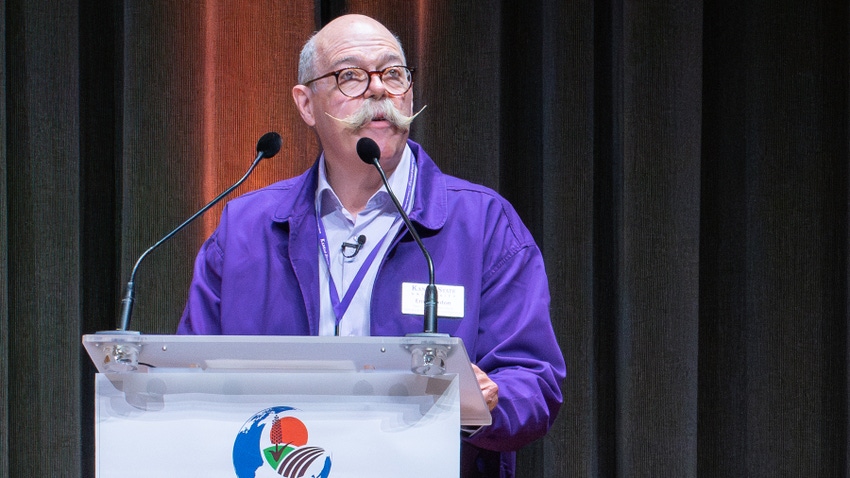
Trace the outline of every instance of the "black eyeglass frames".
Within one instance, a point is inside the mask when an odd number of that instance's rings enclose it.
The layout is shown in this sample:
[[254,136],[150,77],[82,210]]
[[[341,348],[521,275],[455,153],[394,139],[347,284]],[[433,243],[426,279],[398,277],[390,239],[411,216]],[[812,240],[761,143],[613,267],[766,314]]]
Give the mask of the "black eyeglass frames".
[[382,70],[370,71],[357,67],[344,68],[320,76],[303,83],[307,86],[316,81],[329,77],[334,76],[339,90],[348,97],[358,97],[362,95],[368,90],[373,75],[378,75],[387,93],[394,96],[404,95],[412,87],[414,68],[400,65],[393,65]]

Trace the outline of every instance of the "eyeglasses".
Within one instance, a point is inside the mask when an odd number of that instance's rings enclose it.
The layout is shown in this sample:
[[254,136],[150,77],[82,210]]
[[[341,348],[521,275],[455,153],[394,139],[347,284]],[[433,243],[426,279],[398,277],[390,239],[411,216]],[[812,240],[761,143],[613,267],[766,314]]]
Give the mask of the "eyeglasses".
[[405,94],[411,87],[414,68],[397,65],[387,67],[382,70],[370,71],[357,67],[346,68],[334,71],[305,82],[304,87],[316,81],[332,76],[336,78],[337,87],[344,95],[354,98],[361,96],[368,90],[373,75],[379,75],[385,91],[392,96],[399,96]]

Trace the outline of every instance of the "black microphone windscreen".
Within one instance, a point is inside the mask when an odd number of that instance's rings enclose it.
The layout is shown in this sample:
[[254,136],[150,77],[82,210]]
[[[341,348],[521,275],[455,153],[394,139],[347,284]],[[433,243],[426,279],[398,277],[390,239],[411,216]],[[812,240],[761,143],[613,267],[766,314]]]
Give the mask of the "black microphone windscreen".
[[276,155],[280,150],[282,146],[282,138],[277,132],[268,132],[261,137],[258,142],[256,148],[258,153],[262,153],[264,158],[270,158]]
[[364,137],[357,141],[356,150],[358,155],[362,161],[368,164],[373,164],[373,160],[379,160],[381,152],[379,147],[375,141],[368,137]]

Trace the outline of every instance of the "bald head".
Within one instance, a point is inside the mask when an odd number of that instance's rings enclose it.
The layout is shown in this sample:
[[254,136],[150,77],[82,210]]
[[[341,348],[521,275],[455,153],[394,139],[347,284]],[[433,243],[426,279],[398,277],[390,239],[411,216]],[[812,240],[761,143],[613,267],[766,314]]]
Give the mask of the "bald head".
[[[380,177],[371,165],[363,163],[356,154],[356,144],[362,137],[368,137],[375,141],[381,149],[381,164],[389,177],[406,150],[413,105],[412,73],[390,66],[407,67],[399,40],[385,27],[374,19],[361,15],[345,15],[329,23],[309,40],[302,51],[299,69],[299,83],[292,88],[293,99],[303,120],[316,134],[323,152],[329,182],[349,212],[362,210],[370,196],[381,187]],[[366,72],[369,76],[357,78],[357,71]],[[347,94],[339,85],[340,77],[346,86]],[[401,75],[405,75],[407,83],[405,91],[403,81]],[[342,70],[347,70],[347,74],[341,78]],[[357,86],[357,91],[351,90],[352,85]]]
[[[368,16],[355,14],[350,14],[336,18],[315,34],[306,42],[300,54],[298,76],[298,83],[303,84],[318,76],[336,68],[326,64],[330,61],[329,53],[344,42],[363,42],[367,43],[382,42],[392,43],[400,58],[399,64],[406,64],[405,56],[400,40],[381,23]],[[337,58],[337,62],[342,60]]]

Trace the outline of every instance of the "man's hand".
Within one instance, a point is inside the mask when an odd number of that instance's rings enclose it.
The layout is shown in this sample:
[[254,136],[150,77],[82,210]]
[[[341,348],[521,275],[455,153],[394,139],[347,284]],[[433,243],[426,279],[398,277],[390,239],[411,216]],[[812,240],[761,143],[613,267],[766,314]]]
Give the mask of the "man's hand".
[[476,365],[472,364],[473,371],[474,371],[483,396],[490,411],[494,409],[498,403],[498,385],[490,379],[488,375],[484,372]]

